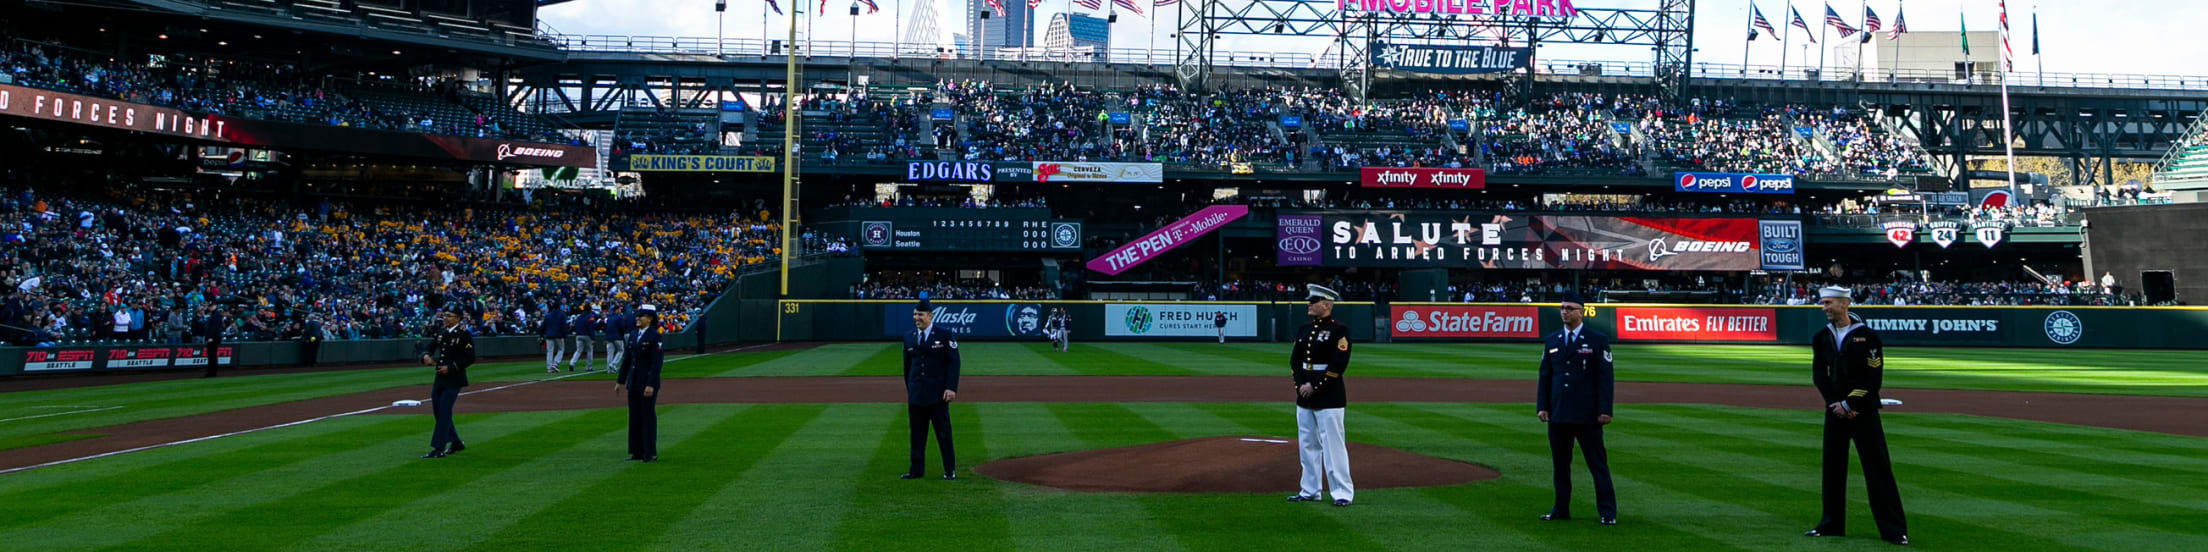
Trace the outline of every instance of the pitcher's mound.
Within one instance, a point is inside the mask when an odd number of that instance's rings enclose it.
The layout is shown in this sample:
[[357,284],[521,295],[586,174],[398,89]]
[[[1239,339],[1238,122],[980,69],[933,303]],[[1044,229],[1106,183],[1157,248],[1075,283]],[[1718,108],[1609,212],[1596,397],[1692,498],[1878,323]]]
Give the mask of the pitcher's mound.
[[[1218,437],[1009,459],[986,463],[975,468],[976,473],[999,479],[1086,492],[1222,493],[1296,493],[1301,470],[1293,439],[1250,437]],[[1496,479],[1500,474],[1489,467],[1414,454],[1390,448],[1351,442],[1348,454],[1357,489],[1445,486]]]

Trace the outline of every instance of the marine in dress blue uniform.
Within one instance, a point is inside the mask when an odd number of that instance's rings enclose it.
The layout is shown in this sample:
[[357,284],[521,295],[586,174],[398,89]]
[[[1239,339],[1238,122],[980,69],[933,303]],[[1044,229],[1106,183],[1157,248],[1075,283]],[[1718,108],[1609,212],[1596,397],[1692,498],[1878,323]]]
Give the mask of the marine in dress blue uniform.
[[956,479],[956,466],[949,407],[956,396],[960,371],[960,359],[957,340],[951,333],[933,326],[931,306],[927,300],[922,300],[915,305],[913,317],[916,329],[904,339],[903,372],[906,385],[910,439],[910,466],[900,479],[916,479],[924,477],[924,460],[927,434],[931,426],[935,432],[943,467],[943,480]]
[[1539,517],[1546,522],[1570,519],[1571,465],[1574,443],[1578,445],[1592,475],[1597,493],[1597,511],[1601,525],[1616,525],[1617,506],[1603,438],[1603,427],[1612,421],[1613,390],[1613,365],[1608,336],[1584,325],[1584,304],[1577,296],[1569,296],[1559,304],[1559,314],[1564,329],[1545,338],[1537,385],[1537,418],[1546,423],[1553,468],[1554,503],[1550,512]]
[[1875,330],[1851,318],[1852,295],[1847,288],[1830,287],[1820,290],[1819,304],[1829,323],[1813,337],[1813,382],[1820,393],[1824,410],[1822,465],[1822,520],[1804,536],[1817,537],[1845,535],[1848,449],[1852,440],[1860,458],[1871,509],[1882,539],[1897,545],[1908,545],[1905,517],[1879,415],[1883,362],[1883,343]]
[[1348,506],[1355,500],[1343,426],[1346,409],[1346,386],[1342,377],[1346,372],[1351,351],[1349,326],[1331,318],[1331,311],[1340,294],[1324,286],[1313,284],[1307,286],[1310,321],[1301,327],[1291,355],[1290,367],[1295,390],[1300,472],[1299,493],[1288,498],[1290,502],[1315,501],[1319,498],[1322,477],[1335,506]]
[[629,412],[628,459],[646,462],[657,462],[656,438],[657,434],[656,404],[661,384],[661,369],[664,362],[661,337],[656,309],[651,305],[643,305],[634,319],[633,327],[625,337],[627,353],[618,369],[616,391],[626,395]]
[[461,389],[469,385],[466,369],[476,361],[471,334],[462,323],[462,317],[458,312],[446,311],[440,314],[443,326],[435,335],[422,360],[435,368],[432,392],[433,410],[435,421],[431,443],[432,451],[421,458],[439,458],[462,451],[466,448],[457,434],[452,418],[455,405]]

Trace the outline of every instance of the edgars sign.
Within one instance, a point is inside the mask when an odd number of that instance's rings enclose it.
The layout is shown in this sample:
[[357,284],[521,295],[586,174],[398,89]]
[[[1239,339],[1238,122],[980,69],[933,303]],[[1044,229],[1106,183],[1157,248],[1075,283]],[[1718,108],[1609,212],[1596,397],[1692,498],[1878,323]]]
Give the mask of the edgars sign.
[[909,162],[906,179],[914,182],[931,181],[986,182],[994,179],[995,166],[989,162],[965,161],[942,161],[938,162]]

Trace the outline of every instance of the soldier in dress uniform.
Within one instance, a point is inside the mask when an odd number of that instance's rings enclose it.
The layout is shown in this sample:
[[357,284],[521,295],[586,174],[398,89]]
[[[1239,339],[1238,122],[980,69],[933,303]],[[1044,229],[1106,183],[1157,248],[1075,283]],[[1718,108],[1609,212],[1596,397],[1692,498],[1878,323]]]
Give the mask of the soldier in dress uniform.
[[924,299],[915,304],[913,316],[916,329],[905,338],[903,358],[904,374],[907,392],[910,439],[910,463],[908,471],[899,479],[916,479],[924,477],[924,459],[927,433],[931,425],[935,431],[943,465],[943,480],[955,480],[955,457],[950,419],[948,415],[950,404],[956,397],[961,364],[956,336],[933,326],[931,304]]
[[1602,429],[1612,421],[1613,385],[1613,368],[1608,336],[1583,325],[1585,304],[1575,295],[1566,297],[1558,306],[1563,329],[1546,337],[1537,384],[1537,418],[1546,424],[1552,459],[1555,498],[1551,511],[1539,518],[1545,521],[1569,520],[1571,482],[1570,465],[1574,443],[1580,446],[1596,487],[1599,524],[1615,526],[1617,513],[1616,499],[1608,466]]
[[431,443],[433,449],[421,458],[440,458],[466,449],[458,436],[452,420],[453,410],[461,389],[470,384],[465,371],[476,359],[471,332],[463,325],[463,317],[457,312],[449,310],[441,313],[442,327],[433,335],[433,341],[422,358],[424,364],[436,366],[432,390],[433,411],[436,420]]
[[1330,313],[1340,294],[1322,285],[1307,285],[1310,321],[1302,326],[1292,353],[1290,365],[1296,394],[1299,460],[1302,466],[1299,493],[1288,498],[1290,502],[1319,501],[1322,472],[1334,506],[1351,506],[1354,492],[1343,429],[1343,418],[1346,407],[1346,391],[1343,379],[1351,353],[1348,326],[1333,319]]
[[626,396],[629,409],[629,460],[657,462],[656,438],[657,434],[656,407],[657,392],[661,385],[661,368],[663,364],[662,342],[656,309],[649,304],[641,306],[624,338],[626,345],[617,377],[616,392]]
[[1876,331],[1851,317],[1852,293],[1845,287],[1828,287],[1820,290],[1819,303],[1829,324],[1813,337],[1813,381],[1821,395],[1824,412],[1822,468],[1822,520],[1805,537],[1841,536],[1845,534],[1848,448],[1852,440],[1860,457],[1870,505],[1882,539],[1897,545],[1908,545],[1905,517],[1879,415],[1883,359],[1882,342]]

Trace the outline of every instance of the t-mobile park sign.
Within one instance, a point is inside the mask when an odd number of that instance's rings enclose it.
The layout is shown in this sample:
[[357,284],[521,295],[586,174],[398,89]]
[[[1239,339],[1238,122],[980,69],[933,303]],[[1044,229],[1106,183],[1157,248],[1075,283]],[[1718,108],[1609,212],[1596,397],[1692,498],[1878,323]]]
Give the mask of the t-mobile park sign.
[[1337,7],[1342,11],[1425,14],[1456,14],[1480,16],[1518,16],[1542,18],[1567,19],[1576,16],[1577,11],[1571,0],[1337,0]]
[[1238,205],[1221,205],[1208,207],[1126,244],[1101,257],[1087,261],[1087,268],[1110,275],[1117,275],[1248,215],[1248,206]]

